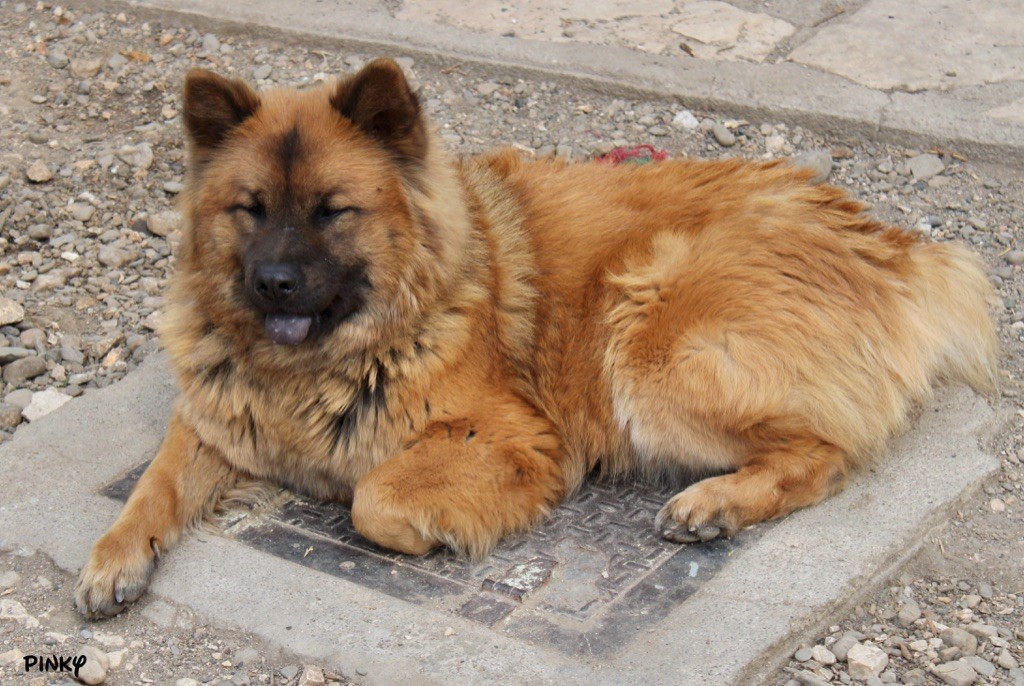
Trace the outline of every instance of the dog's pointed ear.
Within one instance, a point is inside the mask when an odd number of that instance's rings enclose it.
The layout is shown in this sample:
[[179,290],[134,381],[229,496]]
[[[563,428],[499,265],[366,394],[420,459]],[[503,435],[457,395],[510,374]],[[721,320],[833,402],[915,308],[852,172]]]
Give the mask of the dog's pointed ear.
[[380,143],[403,162],[414,162],[424,159],[427,146],[427,134],[418,99],[410,87],[399,65],[391,59],[379,58],[370,62],[354,76],[340,83],[331,98],[331,105],[345,117],[349,119],[367,135]]
[[187,134],[200,161],[211,151],[221,145],[231,131],[256,112],[260,103],[259,96],[242,80],[225,78],[205,69],[193,69],[188,72],[185,81],[183,100],[184,123]]

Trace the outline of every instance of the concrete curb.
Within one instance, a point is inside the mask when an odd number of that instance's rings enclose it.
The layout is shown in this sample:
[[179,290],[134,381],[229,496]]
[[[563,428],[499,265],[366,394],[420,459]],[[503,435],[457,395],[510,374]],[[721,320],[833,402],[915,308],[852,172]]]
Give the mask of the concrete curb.
[[[951,92],[889,93],[865,87],[838,76],[793,63],[764,64],[707,61],[647,55],[616,47],[569,43],[552,43],[485,35],[446,26],[429,26],[400,21],[351,2],[338,5],[317,4],[315,14],[303,3],[266,0],[141,0],[130,5],[135,13],[142,9],[186,15],[199,23],[285,34],[286,39],[377,54],[405,54],[421,59],[456,61],[494,77],[528,74],[558,81],[571,80],[609,94],[677,99],[684,106],[755,120],[782,120],[842,139],[861,137],[925,149],[936,148],[953,151],[972,159],[1024,169],[1024,127],[986,117],[983,112],[1003,102],[1007,95],[1024,96],[1024,84],[1014,83]],[[99,7],[121,2],[103,3],[92,0]],[[998,91],[1000,102],[991,100]]]

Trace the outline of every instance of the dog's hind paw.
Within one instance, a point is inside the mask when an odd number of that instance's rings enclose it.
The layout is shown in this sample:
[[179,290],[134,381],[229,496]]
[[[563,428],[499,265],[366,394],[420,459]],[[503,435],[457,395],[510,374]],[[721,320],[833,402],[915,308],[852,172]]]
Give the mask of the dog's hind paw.
[[657,515],[655,522],[656,529],[663,538],[678,543],[690,543],[705,542],[721,537],[731,536],[739,527],[728,506],[727,500],[713,482],[714,478],[694,485],[669,500]]

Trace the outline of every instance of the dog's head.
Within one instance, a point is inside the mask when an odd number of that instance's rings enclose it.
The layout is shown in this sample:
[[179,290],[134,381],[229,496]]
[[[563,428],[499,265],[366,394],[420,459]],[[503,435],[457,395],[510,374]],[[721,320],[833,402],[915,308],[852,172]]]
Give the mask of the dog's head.
[[402,302],[416,302],[430,261],[443,262],[450,237],[438,236],[425,199],[452,185],[449,167],[435,160],[419,104],[396,62],[382,59],[371,62],[354,77],[306,91],[280,89],[258,94],[244,83],[198,69],[187,74],[184,96],[184,120],[189,146],[189,184],[182,202],[189,221],[181,252],[181,268],[190,279],[189,290],[207,319],[253,345],[291,346],[311,351],[329,341],[372,336],[388,319],[395,319]]

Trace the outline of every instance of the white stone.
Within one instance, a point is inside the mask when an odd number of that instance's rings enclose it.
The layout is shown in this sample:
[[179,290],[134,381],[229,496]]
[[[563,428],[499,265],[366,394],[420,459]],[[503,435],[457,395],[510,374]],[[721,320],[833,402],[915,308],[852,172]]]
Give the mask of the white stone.
[[98,256],[99,263],[117,270],[132,260],[132,255],[126,250],[111,246],[104,246],[99,249]]
[[672,124],[675,128],[683,130],[691,130],[695,129],[699,126],[700,122],[690,110],[682,110],[676,113],[672,121]]
[[153,215],[148,218],[147,223],[148,228],[151,233],[158,236],[164,237],[178,230],[181,224],[181,214],[172,210],[167,210]]
[[998,630],[995,626],[982,623],[973,623],[968,626],[967,631],[981,639],[986,639],[994,636],[998,636]]
[[864,681],[871,677],[876,677],[885,669],[889,662],[888,655],[876,646],[869,644],[859,644],[852,647],[847,654],[848,672],[853,679]]
[[765,138],[765,148],[768,153],[775,154],[782,152],[786,145],[786,141],[784,137],[780,135],[772,135]]
[[65,286],[68,279],[68,274],[62,269],[54,269],[47,273],[39,275],[33,284],[33,289],[36,291],[54,290]]
[[835,655],[827,648],[821,645],[816,645],[811,648],[812,658],[821,665],[832,665],[836,663],[837,659]]
[[118,651],[107,652],[107,656],[109,664],[109,669],[119,669],[124,662],[127,654],[127,650],[118,650]]
[[50,181],[53,177],[53,173],[45,163],[41,160],[37,160],[26,169],[26,175],[29,180],[34,183],[44,183]]
[[325,678],[322,669],[317,666],[306,665],[297,686],[324,686],[325,682]]
[[93,58],[80,58],[71,60],[70,67],[73,74],[80,79],[87,79],[97,75],[102,67],[101,60]]
[[77,673],[77,679],[83,683],[92,686],[103,683],[106,679],[107,673],[109,666],[109,660],[106,653],[93,646],[85,646],[79,651],[78,656],[86,656],[86,660]]
[[72,399],[71,397],[54,389],[50,388],[41,391],[33,393],[32,401],[22,412],[22,416],[30,422],[36,421],[46,415],[56,410]]
[[95,212],[95,207],[88,203],[72,203],[68,208],[69,214],[75,219],[84,223],[91,219]]
[[24,319],[25,313],[23,307],[18,303],[10,299],[0,295],[0,326],[19,323]]
[[152,165],[154,158],[154,154],[149,143],[142,143],[136,146],[125,146],[118,150],[117,154],[122,160],[138,170],[146,170]]
[[959,660],[938,665],[932,668],[932,673],[950,686],[970,686],[976,682],[977,678],[977,674],[973,668],[964,659]]
[[927,180],[940,173],[944,170],[945,166],[941,159],[937,156],[933,154],[924,154],[913,157],[907,163],[913,177],[917,180]]

